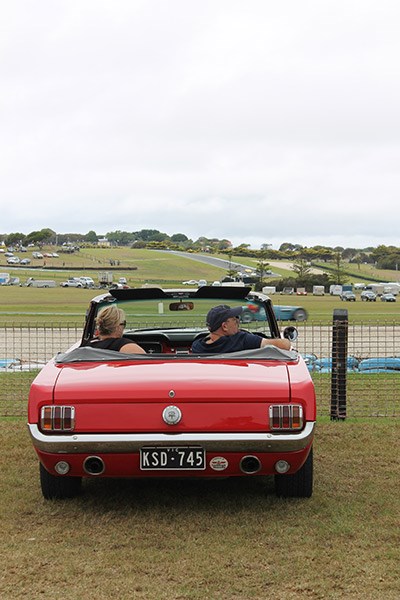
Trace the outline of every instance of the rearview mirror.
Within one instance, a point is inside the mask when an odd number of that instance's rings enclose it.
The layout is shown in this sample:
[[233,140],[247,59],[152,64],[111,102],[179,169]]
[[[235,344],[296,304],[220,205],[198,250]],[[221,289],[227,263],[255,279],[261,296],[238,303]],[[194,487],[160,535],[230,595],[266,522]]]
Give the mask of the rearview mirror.
[[185,311],[189,311],[194,309],[194,303],[192,302],[173,302],[175,303],[170,303],[169,308],[170,311],[178,311],[182,310]]

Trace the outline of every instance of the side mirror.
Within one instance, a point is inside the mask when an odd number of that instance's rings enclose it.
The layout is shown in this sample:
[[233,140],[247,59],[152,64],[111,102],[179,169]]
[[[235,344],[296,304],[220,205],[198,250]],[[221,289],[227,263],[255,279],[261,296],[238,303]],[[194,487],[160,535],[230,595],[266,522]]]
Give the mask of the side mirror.
[[283,337],[293,342],[294,341],[296,340],[298,336],[298,332],[296,328],[293,326],[288,326],[284,329],[283,333]]

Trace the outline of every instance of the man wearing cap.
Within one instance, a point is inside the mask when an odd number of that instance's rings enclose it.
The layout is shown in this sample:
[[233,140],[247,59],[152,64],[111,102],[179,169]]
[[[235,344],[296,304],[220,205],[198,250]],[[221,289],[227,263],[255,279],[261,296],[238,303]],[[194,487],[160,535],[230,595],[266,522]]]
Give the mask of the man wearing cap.
[[232,308],[227,305],[219,305],[214,307],[208,312],[206,323],[210,332],[209,336],[194,341],[192,347],[192,353],[220,353],[235,352],[250,349],[256,349],[268,345],[272,345],[281,349],[289,350],[291,346],[289,339],[279,338],[267,339],[246,331],[239,330],[239,316],[243,309],[239,307]]

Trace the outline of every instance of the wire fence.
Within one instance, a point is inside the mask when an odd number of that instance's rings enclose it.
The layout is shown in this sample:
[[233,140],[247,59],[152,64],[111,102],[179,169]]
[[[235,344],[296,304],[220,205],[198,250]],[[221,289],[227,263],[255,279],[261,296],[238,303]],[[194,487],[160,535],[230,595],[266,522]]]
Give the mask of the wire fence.
[[[346,364],[341,376],[345,387],[347,417],[400,417],[400,322],[348,325],[346,345]],[[0,326],[0,416],[22,416],[26,414],[27,400],[31,383],[44,364],[59,352],[63,352],[72,345],[80,340],[83,327],[76,325],[19,326],[14,324],[10,326]],[[295,346],[305,359],[315,385],[317,400],[318,414],[329,416],[331,412],[333,377],[335,373],[335,357],[332,352],[334,324],[318,323],[298,323],[299,336]]]

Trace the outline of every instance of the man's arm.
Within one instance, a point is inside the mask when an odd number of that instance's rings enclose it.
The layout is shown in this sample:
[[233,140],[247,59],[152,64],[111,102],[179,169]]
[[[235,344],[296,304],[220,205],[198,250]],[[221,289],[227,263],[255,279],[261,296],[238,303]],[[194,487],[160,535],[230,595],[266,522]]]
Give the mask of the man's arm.
[[261,338],[261,342],[260,347],[263,347],[268,345],[272,345],[278,348],[286,350],[290,350],[291,348],[291,341],[285,338],[275,338],[269,339],[265,338]]

